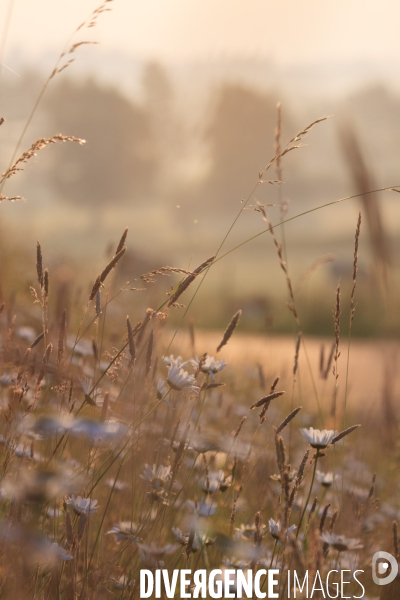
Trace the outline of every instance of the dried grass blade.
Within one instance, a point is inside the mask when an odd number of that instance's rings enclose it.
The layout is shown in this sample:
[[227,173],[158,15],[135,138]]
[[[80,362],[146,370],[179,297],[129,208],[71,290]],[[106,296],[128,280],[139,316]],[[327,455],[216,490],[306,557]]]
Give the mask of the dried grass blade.
[[58,366],[60,366],[65,348],[65,344],[66,322],[66,309],[64,309],[61,319],[60,324],[58,338],[58,349],[57,354]]
[[299,406],[290,413],[282,422],[279,426],[276,431],[276,435],[278,435],[295,417],[302,408],[303,407]]
[[219,352],[222,347],[225,346],[231,337],[239,322],[240,318],[242,314],[242,310],[238,310],[232,318],[228,326],[223,335],[222,341],[221,342],[215,351]]
[[131,357],[131,365],[135,362],[136,356],[136,349],[134,340],[133,331],[129,316],[127,316],[126,321],[127,321],[128,339],[128,344],[129,350]]
[[252,405],[251,404],[250,410],[252,410],[259,407],[264,405],[265,403],[277,398],[281,396],[287,392],[283,391],[280,391],[282,392],[275,392],[265,397],[264,397]]
[[41,247],[41,246],[38,240],[37,244],[37,248],[36,257],[37,257],[36,261],[36,265],[38,280],[38,282],[41,288],[43,288],[43,263]]
[[122,235],[116,250],[116,255],[124,248],[129,228],[127,227],[126,227]]
[[148,343],[147,347],[146,358],[145,377],[147,378],[150,372],[152,360],[153,351],[154,339],[154,331],[152,330],[150,334]]
[[205,261],[198,267],[179,284],[178,288],[175,292],[170,298],[167,305],[169,307],[174,304],[177,300],[188,287],[201,272],[211,265],[211,263],[215,260],[215,256],[212,256]]
[[23,165],[36,156],[37,152],[51,144],[58,142],[75,142],[81,145],[85,143],[85,140],[72,136],[66,136],[62,134],[57,134],[51,138],[41,138],[35,141],[28,150],[23,153],[16,161],[16,162],[7,169],[2,175],[0,181],[0,185],[6,180],[15,175],[20,171],[23,170]]
[[118,252],[104,269],[100,275],[97,278],[93,286],[89,297],[89,301],[93,300],[100,288],[103,283],[108,275],[125,253],[127,248],[125,247]]
[[33,349],[36,345],[38,345],[40,341],[44,338],[45,332],[43,332],[39,334],[31,344],[29,347],[29,349]]
[[104,283],[105,280],[108,275],[111,271],[116,265],[125,253],[126,251],[126,246],[119,251],[105,268],[102,272],[100,276],[100,283]]
[[333,438],[332,442],[331,443],[332,445],[339,441],[349,434],[357,429],[361,426],[361,424],[357,424],[355,425],[350,427],[346,429]]

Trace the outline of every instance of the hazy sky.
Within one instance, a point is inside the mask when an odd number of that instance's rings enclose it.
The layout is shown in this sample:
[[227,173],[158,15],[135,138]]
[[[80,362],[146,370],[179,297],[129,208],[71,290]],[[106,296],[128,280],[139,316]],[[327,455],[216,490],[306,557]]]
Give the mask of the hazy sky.
[[[400,57],[400,37],[398,31],[400,19],[400,3],[391,0],[264,0],[114,0],[112,12],[103,15],[98,27],[90,31],[91,38],[101,40],[104,49],[123,51],[135,58],[158,58],[163,62],[224,57],[253,56],[269,57],[279,65],[349,61],[397,62]],[[12,5],[12,15],[4,58],[5,64],[11,67],[8,51],[18,48],[34,62],[46,51],[51,50],[57,53],[74,29],[100,2],[91,0],[0,0],[0,23],[2,31],[7,11]]]

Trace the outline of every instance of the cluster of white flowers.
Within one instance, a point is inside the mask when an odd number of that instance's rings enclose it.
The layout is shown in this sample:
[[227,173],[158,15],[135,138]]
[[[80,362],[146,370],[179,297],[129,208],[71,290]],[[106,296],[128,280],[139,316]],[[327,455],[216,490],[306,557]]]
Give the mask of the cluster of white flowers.
[[172,354],[169,356],[164,356],[163,358],[163,362],[169,367],[175,365],[180,367],[183,368],[189,364],[190,364],[190,361],[188,361],[182,362],[182,358],[183,357],[179,356],[176,358]]
[[185,509],[192,513],[196,516],[203,517],[208,517],[214,515],[216,511],[217,505],[215,502],[213,502],[207,498],[205,501],[187,500],[183,505]]
[[181,356],[175,357],[171,355],[163,358],[164,363],[168,366],[167,380],[159,379],[157,387],[157,397],[159,400],[167,398],[168,390],[166,384],[172,389],[178,391],[189,391],[197,394],[201,388],[196,384],[196,376],[188,373],[184,368],[189,365],[194,366],[197,372],[199,370],[215,379],[215,374],[221,371],[226,365],[225,359],[218,361],[213,356],[208,356],[204,359],[199,359],[196,354],[194,359],[183,362]]
[[189,362],[198,370],[200,369],[200,371],[211,376],[215,380],[215,374],[221,371],[226,365],[226,360],[222,359],[221,361],[215,360],[215,358],[211,356],[206,356],[205,360],[199,359],[195,354],[195,359],[191,359]]

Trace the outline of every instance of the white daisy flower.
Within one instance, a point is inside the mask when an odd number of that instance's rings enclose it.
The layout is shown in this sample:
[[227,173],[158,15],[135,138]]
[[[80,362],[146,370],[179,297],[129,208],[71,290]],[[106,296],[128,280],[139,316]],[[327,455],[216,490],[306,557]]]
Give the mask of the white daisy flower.
[[52,552],[54,553],[55,557],[59,559],[59,560],[66,561],[72,560],[73,556],[70,554],[56,542],[53,542],[51,545]]
[[63,513],[60,509],[53,507],[47,507],[46,511],[45,512],[45,516],[50,519],[55,518],[61,517]]
[[193,375],[189,375],[187,371],[184,370],[179,366],[173,363],[168,370],[167,383],[171,388],[177,391],[186,390],[191,391],[196,393],[199,391],[199,387],[195,383],[195,378]]
[[1,495],[7,497],[12,497],[17,498],[24,502],[28,501],[35,502],[53,502],[58,497],[71,492],[73,488],[73,484],[69,473],[62,469],[57,471],[29,469],[21,469],[18,482],[14,482],[10,480],[3,480],[3,484],[1,488]]
[[338,434],[338,432],[333,430],[318,430],[311,427],[308,429],[304,428],[300,430],[302,434],[313,448],[318,449],[323,449],[330,445],[332,441]]
[[30,343],[34,341],[37,336],[36,332],[32,327],[28,326],[22,326],[18,328],[17,327],[16,333],[21,340],[26,341]]
[[[274,539],[279,541],[281,539],[281,535],[282,527],[280,521],[276,521],[270,517],[269,522],[269,530],[271,535]],[[296,525],[293,525],[286,529],[286,536],[294,531],[297,527]]]
[[53,434],[57,434],[61,435],[67,431],[71,427],[73,419],[68,415],[63,414],[54,416],[50,415],[43,415],[37,418],[29,429],[34,433],[42,437],[48,436]]
[[95,440],[111,441],[114,439],[120,439],[127,432],[128,428],[126,424],[124,423],[111,420],[104,422],[99,420],[87,418],[77,418],[70,429],[71,434],[83,437],[91,438]]
[[321,484],[324,487],[329,488],[334,482],[337,478],[337,475],[335,475],[331,472],[329,472],[325,473],[318,470],[316,472],[316,476],[317,482]]
[[202,501],[198,502],[193,500],[188,500],[184,503],[184,507],[191,512],[198,516],[205,517],[211,516],[215,514],[217,506],[216,502],[213,502],[207,498],[203,503]]
[[146,495],[151,502],[158,502],[164,505],[168,505],[169,503],[168,496],[169,492],[166,488],[167,483],[170,481],[171,475],[171,466],[162,466],[156,467],[155,463],[152,468],[146,463],[143,474],[139,476],[145,480],[151,489]]
[[146,493],[146,497],[152,502],[159,502],[167,507],[169,503],[168,497],[169,492],[166,488],[167,483],[171,480],[171,466],[165,467],[161,464],[158,468],[156,465],[151,466],[146,464],[143,473],[140,477],[146,481],[150,489],[150,491]]
[[[287,476],[287,480],[289,483],[295,480],[297,476],[297,470],[295,469],[290,469],[286,474]],[[270,475],[270,479],[274,481],[281,482],[281,475],[279,474],[272,474],[274,475]]]
[[139,476],[146,481],[150,487],[155,489],[159,489],[163,488],[169,482],[171,475],[171,467],[161,465],[157,467],[154,463],[152,468],[146,463],[143,474]]
[[37,538],[31,540],[31,550],[42,565],[55,565],[59,561],[70,561],[74,557],[57,543],[45,538]]
[[231,484],[232,480],[232,476],[225,477],[223,470],[218,470],[220,471],[209,472],[207,476],[202,477],[199,481],[199,486],[205,493],[210,494],[215,492],[220,489],[221,491],[225,491]]
[[93,387],[93,380],[94,379],[89,376],[84,376],[86,377],[80,377],[79,380],[82,389],[85,395],[86,397],[92,389]]
[[[226,360],[222,359],[221,361],[215,360],[215,358],[211,356],[207,356],[204,362],[201,366],[201,372],[208,374],[214,379],[215,374],[223,369],[226,365]],[[195,354],[195,359],[191,359],[191,364],[197,369],[199,368],[201,361]]]
[[82,339],[77,343],[76,339],[72,336],[67,339],[67,347],[72,350],[73,349],[74,354],[84,357],[93,355],[93,347],[92,342],[86,339]]
[[362,549],[363,546],[358,539],[348,538],[343,535],[337,535],[333,533],[325,532],[321,534],[321,540],[339,552],[354,550]]
[[192,447],[194,451],[200,454],[205,454],[208,452],[218,451],[220,447],[218,443],[213,441],[214,440],[202,439],[198,439],[196,440],[192,440]]
[[[195,531],[192,543],[192,552],[195,552],[199,550],[199,548],[214,544],[215,540],[208,538],[206,534],[201,531]],[[176,538],[179,543],[183,546],[187,546],[190,538],[190,534],[182,531],[177,527],[172,527],[172,531]]]
[[75,497],[73,494],[71,497],[65,500],[66,504],[69,504],[77,515],[86,514],[88,515],[96,512],[99,507],[97,504],[98,500],[93,500],[89,498],[83,498],[80,496]]
[[127,489],[129,485],[125,482],[120,481],[116,481],[112,478],[110,478],[104,481],[104,485],[114,490],[115,491],[123,491]]
[[44,460],[42,456],[35,451],[33,447],[33,442],[28,445],[23,443],[15,444],[11,442],[7,444],[9,448],[14,454],[17,458],[25,458],[32,461],[37,462],[41,462]]
[[106,535],[110,534],[114,534],[115,540],[117,543],[129,541],[135,542],[140,540],[137,536],[139,529],[135,523],[130,521],[123,521],[112,527],[112,529],[107,532]]
[[190,359],[189,361],[182,362],[182,358],[183,357],[179,356],[176,358],[171,354],[168,358],[167,356],[163,357],[163,362],[169,367],[175,365],[182,368],[186,366],[191,363]]

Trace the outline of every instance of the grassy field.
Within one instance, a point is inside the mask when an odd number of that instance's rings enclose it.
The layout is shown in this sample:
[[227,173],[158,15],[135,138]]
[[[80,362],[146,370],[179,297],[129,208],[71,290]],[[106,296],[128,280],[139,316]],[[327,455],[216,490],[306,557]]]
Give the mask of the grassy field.
[[[375,232],[375,267],[371,284],[357,287],[359,244],[372,211],[367,203],[354,226],[354,246],[349,257],[353,272],[345,282],[338,282],[335,294],[322,289],[307,300],[307,319],[328,307],[325,321],[331,322],[331,338],[306,336],[286,256],[285,221],[291,219],[282,200],[279,228],[269,222],[268,206],[257,203],[251,206],[271,238],[284,290],[281,311],[290,311],[292,336],[244,332],[242,310],[228,311],[218,317],[225,324],[219,332],[196,328],[191,319],[191,302],[204,302],[201,287],[225,252],[225,243],[259,186],[281,184],[285,154],[299,151],[305,136],[325,118],[317,119],[285,143],[281,139],[279,108],[275,151],[246,196],[234,222],[200,265],[185,269],[160,264],[126,282],[121,272],[131,237],[127,229],[113,245],[100,271],[85,262],[86,281],[53,279],[49,258],[38,243],[31,270],[16,246],[15,254],[27,279],[17,300],[10,291],[17,276],[13,268],[4,269],[2,287],[6,290],[0,308],[0,599],[89,600],[140,598],[140,570],[175,569],[232,569],[233,591],[237,569],[279,569],[278,597],[349,597],[378,598],[379,589],[370,576],[373,553],[384,549],[399,558],[398,520],[400,516],[398,465],[400,457],[397,400],[399,393],[398,342],[385,336],[362,341],[352,334],[373,285],[379,320],[394,309],[394,295],[390,297],[390,269],[385,261],[383,233]],[[17,148],[0,181],[1,201],[18,200],[6,195],[5,186],[44,147],[58,143],[85,143],[80,138],[60,135],[36,141],[24,154]],[[311,596],[297,589],[289,575],[294,570],[303,578],[308,571]],[[43,89],[66,67],[68,58],[79,46],[73,44],[63,55]],[[349,579],[343,595],[334,576],[327,580],[328,572],[347,569]],[[399,598],[398,579],[382,593],[381,599],[392,600]],[[109,5],[106,0],[81,28],[89,28]],[[186,591],[190,594],[196,581],[191,578]]]
[[[224,333],[197,331],[185,322],[179,329],[168,326],[168,313],[184,301],[212,262],[207,261],[192,273],[177,273],[170,267],[142,276],[140,287],[151,287],[153,279],[168,275],[179,281],[161,304],[124,320],[117,306],[122,293],[113,284],[128,239],[126,230],[110,261],[88,287],[86,298],[67,315],[58,296],[52,300],[51,278],[39,244],[37,250],[37,283],[31,290],[33,306],[22,306],[14,316],[12,299],[2,304],[2,460],[1,503],[2,597],[39,598],[138,598],[140,569],[280,568],[280,594],[286,598],[287,569],[326,575],[330,569],[363,569],[362,586],[377,597],[370,576],[372,552],[385,547],[397,554],[397,491],[398,431],[395,404],[399,382],[395,367],[398,344],[393,341],[361,341],[340,335],[340,294],[335,301],[334,320],[336,335],[330,340],[307,338],[298,333],[294,338],[240,333],[240,310],[228,323]],[[325,430],[322,446],[311,437],[320,434],[308,428]],[[359,594],[359,584],[353,579],[348,588]],[[31,326],[42,316],[42,332]]]

